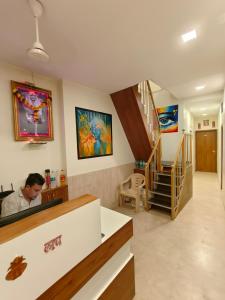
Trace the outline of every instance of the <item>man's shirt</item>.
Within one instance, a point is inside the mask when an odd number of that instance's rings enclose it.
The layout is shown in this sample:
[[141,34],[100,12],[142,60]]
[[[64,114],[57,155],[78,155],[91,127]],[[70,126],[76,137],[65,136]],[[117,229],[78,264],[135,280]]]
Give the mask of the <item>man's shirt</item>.
[[17,192],[13,193],[5,198],[3,199],[1,207],[1,217],[4,217],[9,215],[14,214],[20,211],[33,207],[41,204],[41,194],[40,194],[33,200],[29,201],[25,199],[22,193],[21,189]]

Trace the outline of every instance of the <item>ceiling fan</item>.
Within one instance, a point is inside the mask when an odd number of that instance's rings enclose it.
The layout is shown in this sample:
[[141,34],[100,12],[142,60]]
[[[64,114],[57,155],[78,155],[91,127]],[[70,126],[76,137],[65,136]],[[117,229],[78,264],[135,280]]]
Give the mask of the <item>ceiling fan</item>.
[[43,62],[47,62],[49,60],[49,56],[47,52],[45,50],[39,39],[39,34],[38,21],[39,17],[41,17],[43,13],[43,5],[40,0],[28,0],[28,2],[35,20],[36,36],[36,41],[33,43],[32,48],[28,49],[27,52],[28,56],[35,59]]

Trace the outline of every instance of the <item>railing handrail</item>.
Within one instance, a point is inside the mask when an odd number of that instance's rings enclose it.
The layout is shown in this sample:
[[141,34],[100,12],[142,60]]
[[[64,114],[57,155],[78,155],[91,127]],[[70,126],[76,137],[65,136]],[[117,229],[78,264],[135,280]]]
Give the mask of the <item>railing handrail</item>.
[[[192,163],[192,134],[187,133],[183,132],[180,142],[178,146],[176,155],[171,171],[171,216],[173,220],[179,212],[180,207],[181,203],[181,198],[183,194],[184,190],[184,187],[186,179],[186,171],[188,166],[190,166],[188,162]],[[179,167],[177,169],[178,162],[180,163]],[[177,182],[179,183],[179,187],[177,187]]]
[[[145,208],[147,209],[148,206],[147,201],[148,203],[149,186],[149,184],[151,188],[152,183],[153,185],[151,166],[152,162],[154,159],[158,169],[162,168],[161,167],[161,154],[160,156],[161,150],[161,133],[158,137],[158,138],[154,147],[148,160],[145,167],[145,182],[146,196],[144,204]],[[158,159],[160,160],[159,164],[157,164]],[[159,157],[157,152],[157,151],[159,151]]]
[[156,115],[158,126],[158,130],[160,133],[160,124],[158,115],[157,110],[155,106],[155,104],[152,93],[151,87],[149,82],[147,79],[147,84],[150,95],[151,101]]
[[179,156],[183,142],[185,137],[185,132],[184,134],[183,132],[182,137],[179,144],[176,154],[175,159],[172,166],[173,166],[172,169],[172,170],[175,169],[177,161],[178,161]]
[[158,147],[158,145],[161,139],[161,134],[160,134],[153,149],[149,158],[146,164],[146,168],[149,164],[150,165],[151,162]]

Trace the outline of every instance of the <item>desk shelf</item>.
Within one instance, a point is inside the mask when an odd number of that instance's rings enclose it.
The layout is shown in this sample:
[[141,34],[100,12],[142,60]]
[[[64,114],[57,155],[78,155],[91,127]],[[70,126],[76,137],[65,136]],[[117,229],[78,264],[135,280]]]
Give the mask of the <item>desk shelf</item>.
[[68,186],[69,185],[65,184],[54,188],[46,189],[43,190],[41,194],[42,194],[42,203],[45,203],[53,199],[59,198],[63,200],[63,202],[67,201],[68,199]]
[[143,168],[135,168],[134,171],[134,173],[139,173],[145,175],[145,169]]

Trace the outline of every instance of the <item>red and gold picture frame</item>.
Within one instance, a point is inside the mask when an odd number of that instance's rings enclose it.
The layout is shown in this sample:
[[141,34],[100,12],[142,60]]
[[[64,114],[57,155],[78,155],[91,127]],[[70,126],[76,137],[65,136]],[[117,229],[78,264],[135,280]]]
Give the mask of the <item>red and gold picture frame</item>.
[[38,87],[22,83],[11,81],[13,103],[14,121],[15,141],[48,141],[53,140],[53,131],[52,108],[52,92]]

